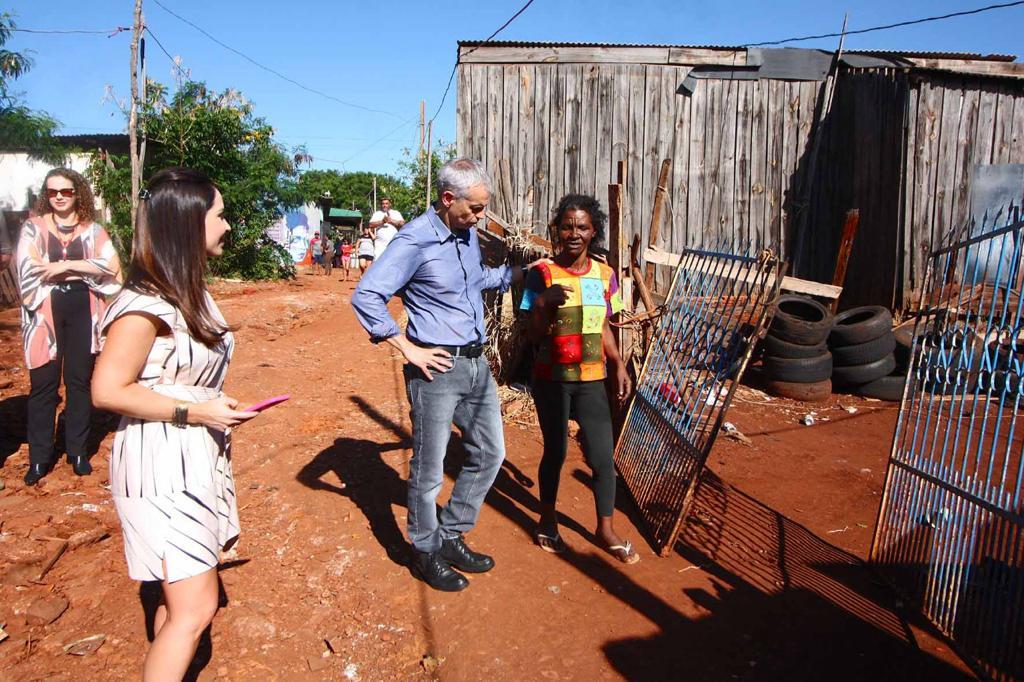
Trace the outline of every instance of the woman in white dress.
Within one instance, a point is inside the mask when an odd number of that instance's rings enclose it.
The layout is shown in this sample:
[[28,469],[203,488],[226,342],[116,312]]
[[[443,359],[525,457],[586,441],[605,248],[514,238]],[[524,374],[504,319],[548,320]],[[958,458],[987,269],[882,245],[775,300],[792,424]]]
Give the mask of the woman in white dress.
[[220,256],[229,226],[223,217],[224,205],[220,192],[206,176],[188,169],[172,168],[156,173],[142,192],[131,265],[124,288],[108,309],[101,326],[103,345],[93,379],[92,393],[95,406],[123,415],[113,445],[110,464],[110,486],[122,525],[129,575],[139,581],[162,581],[164,601],[156,613],[153,641],[144,663],[143,680],[181,680],[194,655],[200,636],[213,619],[218,606],[218,556],[237,541],[239,525],[230,457],[230,429],[258,414],[236,410],[237,401],[221,392],[233,348],[233,335],[205,286],[208,256]]

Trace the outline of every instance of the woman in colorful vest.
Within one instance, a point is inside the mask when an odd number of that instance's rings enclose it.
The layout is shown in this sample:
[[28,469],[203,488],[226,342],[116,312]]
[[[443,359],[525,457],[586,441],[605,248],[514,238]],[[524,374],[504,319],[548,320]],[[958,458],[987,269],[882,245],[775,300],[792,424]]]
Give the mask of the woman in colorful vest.
[[21,312],[24,350],[31,386],[27,407],[27,435],[30,464],[24,482],[35,486],[55,464],[54,437],[58,389],[63,374],[66,396],[64,414],[66,454],[75,474],[82,476],[92,473],[87,450],[92,408],[90,386],[95,354],[99,351],[98,325],[106,307],[105,298],[120,291],[120,263],[107,232],[94,221],[95,210],[93,194],[84,176],[72,170],[57,168],[47,174],[34,211],[37,215],[24,224],[19,239],[16,265],[21,295]]
[[556,501],[561,469],[566,456],[569,417],[577,421],[583,433],[584,454],[593,474],[593,486],[597,511],[597,539],[610,554],[623,563],[634,563],[640,559],[630,542],[622,539],[612,527],[616,488],[611,415],[605,385],[610,370],[618,399],[623,402],[630,392],[630,381],[609,325],[609,319],[624,308],[614,270],[591,256],[590,248],[603,240],[606,218],[595,198],[573,194],[562,197],[552,222],[557,254],[552,261],[540,264],[529,271],[521,309],[529,312],[529,337],[539,346],[534,365],[532,390],[545,446],[539,469],[541,515],[533,540],[544,550],[558,554],[567,548],[558,531]]

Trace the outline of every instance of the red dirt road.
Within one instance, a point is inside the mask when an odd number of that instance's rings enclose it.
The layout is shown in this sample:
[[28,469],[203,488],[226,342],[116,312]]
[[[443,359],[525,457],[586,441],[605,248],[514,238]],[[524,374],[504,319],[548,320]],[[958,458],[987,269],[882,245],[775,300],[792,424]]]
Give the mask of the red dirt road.
[[[892,405],[834,398],[859,410],[853,415],[836,406],[814,408],[827,420],[808,428],[797,423],[807,408],[743,389],[727,418],[752,439],[752,446],[720,437],[679,550],[664,560],[654,555],[630,520],[627,496],[620,494],[620,529],[640,547],[642,562],[626,567],[593,546],[594,509],[581,454],[574,446],[563,475],[560,503],[570,554],[546,555],[529,542],[537,507],[536,469],[540,448],[539,431],[518,419],[506,423],[508,459],[469,542],[496,557],[497,567],[459,594],[436,593],[411,577],[404,563],[405,478],[411,453],[400,357],[368,343],[347,302],[353,285],[304,275],[296,283],[251,285],[219,283],[214,291],[228,320],[241,326],[227,391],[246,403],[288,391],[294,398],[235,431],[234,454],[243,533],[237,551],[221,568],[225,602],[192,670],[201,679],[275,680],[524,679],[967,679],[973,677],[947,646],[895,610],[895,599],[861,563],[870,543],[896,410]],[[104,483],[114,420],[96,417],[101,432],[92,477],[77,480],[63,463],[37,488],[25,489],[24,396],[27,392],[15,311],[0,312],[0,379],[13,382],[0,392],[0,479],[0,621],[9,637],[0,643],[0,669],[7,680],[136,678],[146,645],[145,607],[150,594],[127,578],[119,526]],[[32,581],[58,538],[96,529],[107,530],[109,538],[69,549],[40,581]],[[68,609],[50,625],[29,625],[25,614],[36,600],[67,599]],[[63,645],[97,633],[106,636],[101,648],[84,656],[64,655]],[[458,470],[458,436],[450,449],[451,471]]]

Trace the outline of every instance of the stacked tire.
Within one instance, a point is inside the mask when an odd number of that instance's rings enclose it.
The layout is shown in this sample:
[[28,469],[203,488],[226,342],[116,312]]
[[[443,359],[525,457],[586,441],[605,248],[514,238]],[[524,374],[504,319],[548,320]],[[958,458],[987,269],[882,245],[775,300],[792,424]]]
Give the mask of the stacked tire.
[[775,313],[764,341],[764,354],[763,363],[766,379],[765,388],[769,393],[782,397],[808,402],[818,402],[828,399],[832,390],[831,375],[833,370],[832,357],[826,344],[835,319],[828,309],[816,301],[807,297],[787,294],[777,298]]
[[898,345],[892,329],[892,316],[889,310],[880,306],[864,306],[847,310],[835,316],[833,328],[827,340],[833,358],[832,382],[838,388],[843,388],[861,396],[898,402],[902,397],[904,377],[902,372],[897,372],[897,361],[893,354]]

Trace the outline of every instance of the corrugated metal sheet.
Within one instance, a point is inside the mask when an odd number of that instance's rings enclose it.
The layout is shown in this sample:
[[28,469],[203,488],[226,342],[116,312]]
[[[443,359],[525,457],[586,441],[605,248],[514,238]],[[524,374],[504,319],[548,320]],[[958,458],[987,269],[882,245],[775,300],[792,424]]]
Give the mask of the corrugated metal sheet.
[[[502,47],[543,48],[566,47],[623,48],[674,48],[720,50],[726,51],[746,49],[744,45],[717,45],[711,44],[699,45],[677,44],[619,43],[565,42],[530,41],[499,41],[459,40],[458,47],[485,47],[483,46]],[[979,53],[933,51],[920,51],[886,50],[848,50],[847,53],[883,56],[914,58],[953,59],[1002,62],[1012,62],[1016,60],[1016,55],[1002,54],[983,55]],[[785,48],[789,49],[807,49],[805,48]]]

